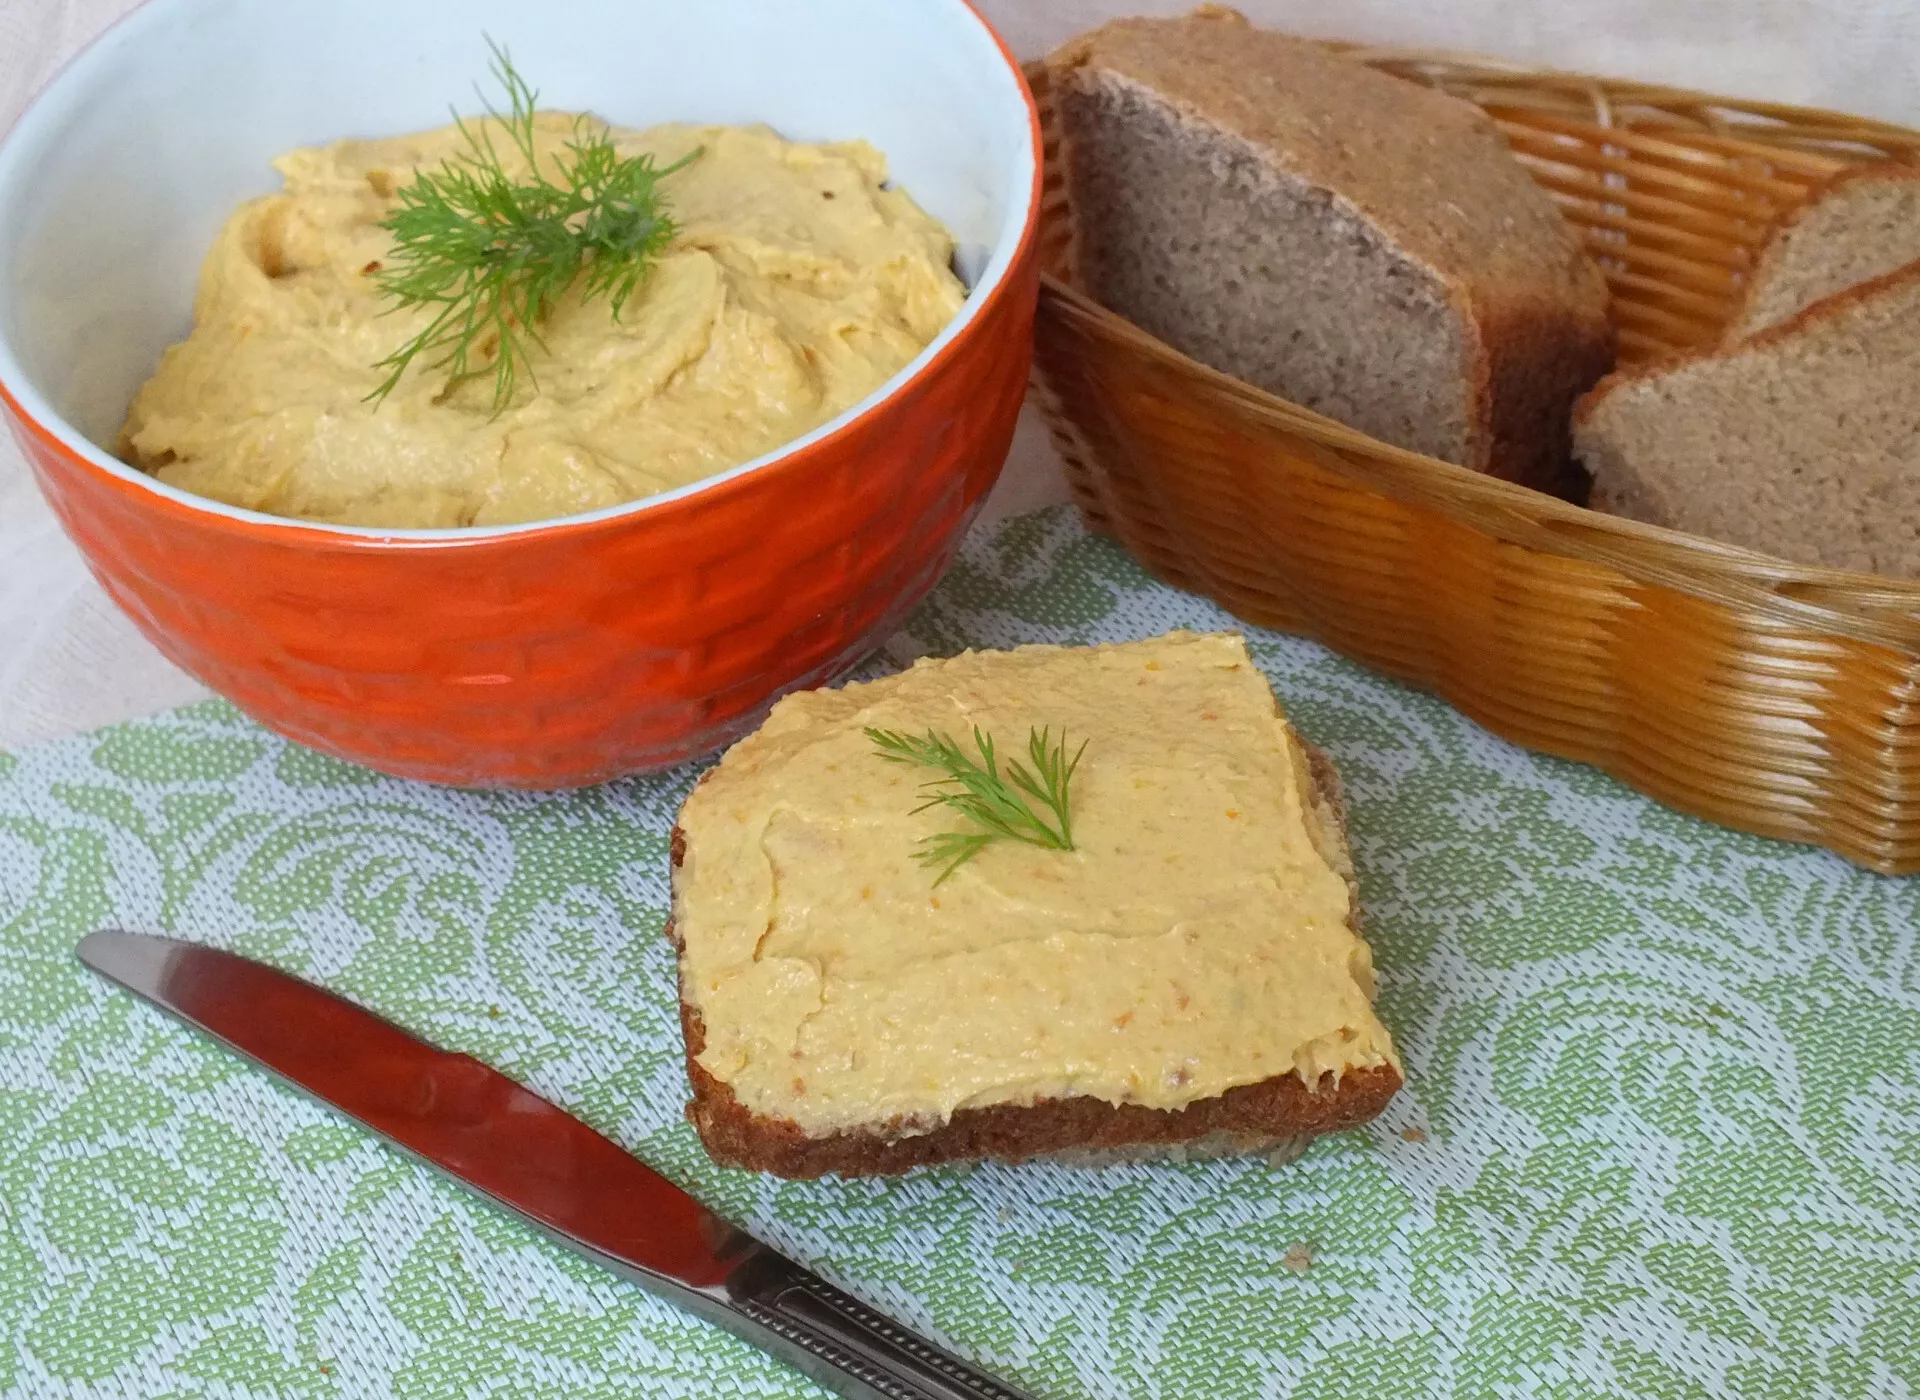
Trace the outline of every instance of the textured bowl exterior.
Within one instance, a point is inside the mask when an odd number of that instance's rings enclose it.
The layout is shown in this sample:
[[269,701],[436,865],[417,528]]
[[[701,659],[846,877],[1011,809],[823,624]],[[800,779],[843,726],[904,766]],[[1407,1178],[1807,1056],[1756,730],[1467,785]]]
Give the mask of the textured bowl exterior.
[[[1048,172],[1041,240],[1045,277],[1037,326],[1036,391],[1083,513],[1168,583],[1208,594],[1246,620],[1313,637],[1371,668],[1435,692],[1498,735],[1532,749],[1593,764],[1670,806],[1750,833],[1820,845],[1889,875],[1920,871],[1920,581],[1837,573],[1615,518],[1392,447],[1197,364],[1099,306],[1070,284],[1072,213],[1057,167]],[[1719,337],[1769,224],[1845,164],[1875,157],[1920,161],[1920,133],[1853,118],[1438,56],[1357,50],[1360,59],[1482,102],[1608,272],[1623,360],[1644,360]],[[1045,72],[1029,69],[1046,113]]]
[[935,583],[1004,463],[1028,375],[1036,275],[1031,241],[965,332],[902,388],[832,435],[764,467],[638,513],[466,540],[386,541],[233,519],[145,490],[86,461],[0,396],[44,493],[104,587],[166,656],[270,728],[329,754],[397,775],[462,786],[572,787],[679,762],[726,744],[755,725],[779,693],[832,680],[874,649]]

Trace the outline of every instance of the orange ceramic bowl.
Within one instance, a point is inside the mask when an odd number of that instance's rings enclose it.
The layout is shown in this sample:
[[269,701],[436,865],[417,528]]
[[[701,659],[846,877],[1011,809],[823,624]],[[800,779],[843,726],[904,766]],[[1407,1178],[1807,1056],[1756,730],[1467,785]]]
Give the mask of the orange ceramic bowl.
[[[1033,104],[1012,56],[963,0],[545,0],[539,7],[512,0],[150,0],[51,83],[0,148],[0,401],[48,499],[104,586],[163,653],[270,728],[327,753],[394,774],[457,785],[574,786],[675,763],[721,746],[756,724],[777,694],[835,679],[878,645],[938,579],[1003,463],[1026,382],[1037,280],[1034,245],[1041,151]],[[794,139],[866,138],[889,156],[893,176],[954,233],[971,293],[962,315],[920,356],[870,400],[782,450],[694,486],[593,514],[515,527],[404,532],[303,524],[225,506],[160,485],[107,452],[127,403],[166,345],[185,333],[199,258],[234,203],[275,186],[268,159],[291,146],[436,126],[486,69],[482,33],[505,43],[550,106],[585,109],[634,127],[664,120],[767,122]]]

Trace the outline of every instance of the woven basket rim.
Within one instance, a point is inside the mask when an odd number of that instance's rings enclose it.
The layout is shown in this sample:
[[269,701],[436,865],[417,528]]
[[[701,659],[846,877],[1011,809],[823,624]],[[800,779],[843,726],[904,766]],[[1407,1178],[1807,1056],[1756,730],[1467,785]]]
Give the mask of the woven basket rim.
[[1459,75],[1487,80],[1537,83],[1557,81],[1587,89],[1601,88],[1614,103],[1625,100],[1660,107],[1694,107],[1742,113],[1780,123],[1833,124],[1857,129],[1863,137],[1879,137],[1918,153],[1907,163],[1920,163],[1920,130],[1870,117],[1814,107],[1727,95],[1642,80],[1585,73],[1448,48],[1407,47],[1329,38],[1313,38],[1308,41],[1372,65],[1400,64],[1453,70]]

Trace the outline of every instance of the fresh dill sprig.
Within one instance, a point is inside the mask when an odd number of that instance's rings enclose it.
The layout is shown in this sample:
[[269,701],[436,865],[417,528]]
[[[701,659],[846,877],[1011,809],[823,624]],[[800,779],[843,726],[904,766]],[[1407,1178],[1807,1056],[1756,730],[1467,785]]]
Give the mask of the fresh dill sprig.
[[376,366],[389,374],[368,398],[377,403],[394,389],[409,366],[422,355],[449,374],[448,389],[486,371],[489,355],[494,379],[493,408],[496,415],[510,404],[521,371],[533,378],[529,344],[540,345],[539,325],[561,295],[584,273],[583,299],[606,296],[615,319],[676,231],[656,184],[699,154],[698,150],[661,169],[649,155],[621,157],[605,129],[578,117],[563,154],[548,161],[558,180],[542,170],[535,148],[536,93],[515,70],[505,49],[489,40],[492,73],[506,91],[510,111],[504,117],[488,102],[485,111],[527,163],[524,175],[508,174],[489,123],[455,117],[465,148],[395,192],[399,207],[380,225],[394,236],[394,251],[375,275],[378,290],[400,306],[438,307],[427,327]]
[[1074,850],[1068,788],[1087,743],[1067,757],[1065,731],[1056,744],[1046,728],[1030,730],[1027,764],[1010,758],[1003,774],[992,738],[976,726],[972,734],[980,758],[969,757],[951,737],[929,729],[924,737],[869,727],[864,732],[887,761],[934,769],[945,775],[921,786],[923,801],[914,813],[944,805],[972,822],[979,829],[966,832],[942,832],[924,838],[914,858],[928,867],[941,867],[936,887],[996,839],[1014,839],[1050,849]]

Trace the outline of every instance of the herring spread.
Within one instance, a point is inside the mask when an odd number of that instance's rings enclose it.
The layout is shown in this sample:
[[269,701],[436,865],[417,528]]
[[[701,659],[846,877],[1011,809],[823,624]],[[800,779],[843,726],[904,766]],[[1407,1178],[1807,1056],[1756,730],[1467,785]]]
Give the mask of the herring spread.
[[[936,337],[964,301],[947,231],[886,180],[884,156],[860,141],[816,146],[786,141],[764,127],[661,126],[609,132],[622,156],[651,152],[662,168],[698,148],[702,154],[660,183],[679,233],[616,320],[604,298],[584,302],[576,285],[538,329],[542,347],[509,407],[496,415],[489,374],[454,388],[422,357],[378,407],[367,399],[387,373],[376,366],[431,320],[430,307],[395,308],[374,283],[392,238],[380,225],[415,170],[436,167],[460,148],[458,129],[297,150],[276,160],[284,191],[245,203],[224,225],[203,265],[190,337],[171,348],[130,407],[121,454],[169,484],[231,504],[300,519],[390,527],[441,527],[521,522],[594,510],[690,483],[760,455],[830,420],[882,385]],[[575,130],[572,116],[546,112],[535,117],[537,157],[551,160]],[[497,142],[505,161],[525,167],[509,141]]]
[[[1370,951],[1352,928],[1345,842],[1312,788],[1305,756],[1239,636],[1177,633],[1145,642],[1089,648],[1031,647],[924,662],[882,681],[790,695],[692,791],[679,818],[685,848],[674,894],[684,996],[705,1027],[700,1063],[754,1113],[791,1119],[810,1134],[884,1123],[930,1130],[958,1109],[1084,1095],[1111,1103],[1173,1108],[1296,1070],[1310,1087],[1347,1069],[1397,1062],[1388,1034],[1373,1013]],[[883,761],[864,729],[985,731],[1016,752],[1041,725],[1088,741],[1071,789],[1073,851],[995,841],[941,884],[912,855],[919,839],[955,825],[944,808],[913,813],[924,773]]]

